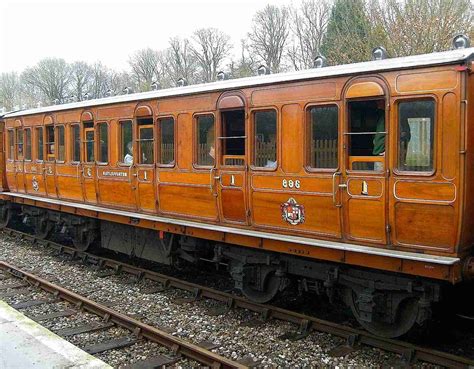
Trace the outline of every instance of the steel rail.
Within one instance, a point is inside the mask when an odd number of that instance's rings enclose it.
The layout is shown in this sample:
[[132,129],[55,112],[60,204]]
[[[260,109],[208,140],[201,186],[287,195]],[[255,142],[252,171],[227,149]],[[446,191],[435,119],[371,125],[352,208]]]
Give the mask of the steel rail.
[[254,303],[242,297],[237,296],[173,277],[130,265],[116,260],[101,257],[47,240],[39,239],[33,235],[9,228],[3,230],[8,234],[18,234],[20,237],[54,249],[61,253],[69,255],[73,258],[81,259],[85,263],[89,262],[97,264],[103,268],[111,268],[116,274],[125,273],[133,275],[138,279],[144,278],[161,283],[166,289],[171,287],[192,292],[195,299],[208,298],[225,303],[229,309],[237,307],[246,309],[260,314],[263,319],[276,319],[291,322],[299,325],[300,329],[308,331],[312,330],[331,334],[345,339],[349,346],[365,345],[401,355],[403,359],[412,362],[416,360],[455,369],[474,369],[474,360],[413,344],[408,342],[376,336],[366,331],[346,326],[273,306]]
[[246,366],[226,358],[220,355],[196,345],[183,340],[155,327],[146,324],[73,292],[26,271],[12,265],[4,261],[0,261],[0,269],[4,270],[16,277],[28,282],[37,287],[52,294],[58,299],[64,300],[76,305],[77,307],[90,312],[103,318],[108,322],[112,322],[120,326],[129,330],[139,337],[144,337],[151,341],[155,342],[172,350],[175,354],[179,354],[196,361],[204,365],[214,368],[248,368]]

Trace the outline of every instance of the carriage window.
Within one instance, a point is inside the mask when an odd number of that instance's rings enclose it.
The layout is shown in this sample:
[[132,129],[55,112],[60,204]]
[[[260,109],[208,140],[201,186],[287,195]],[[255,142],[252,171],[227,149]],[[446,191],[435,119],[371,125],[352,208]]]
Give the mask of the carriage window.
[[9,147],[8,154],[9,159],[13,160],[14,158],[14,131],[12,130],[8,130],[8,143]]
[[80,126],[77,124],[73,125],[72,124],[71,131],[72,153],[72,161],[76,162],[80,162],[80,148],[81,144],[80,139]]
[[219,137],[222,150],[222,165],[243,166],[245,163],[244,157],[245,153],[245,114],[244,110],[234,110],[230,111],[226,111],[221,113],[222,121],[222,136]]
[[171,165],[174,161],[174,118],[163,118],[158,120],[158,124],[160,137],[160,153],[159,163],[165,165]]
[[51,126],[46,126],[46,140],[45,144],[46,144],[47,161],[54,161],[55,159],[55,145],[54,130],[54,126],[50,125]]
[[57,126],[57,131],[58,137],[57,135],[58,141],[58,161],[64,162],[65,160],[65,130],[64,126]]
[[17,128],[16,131],[16,135],[17,135],[16,139],[17,151],[17,160],[23,160],[24,156],[24,146],[23,148],[24,142],[24,134],[23,129],[19,128]]
[[345,133],[349,138],[350,169],[354,170],[377,171],[382,171],[384,168],[385,146],[386,131],[385,128],[385,102],[382,98],[377,100],[349,102],[349,131]]
[[330,169],[334,169],[338,167],[338,107],[334,105],[330,106],[316,106],[309,109],[310,131],[309,139],[310,138],[309,146],[310,148],[310,160],[309,164],[311,168]]
[[398,123],[398,169],[404,171],[429,172],[433,170],[434,127],[435,105],[433,100],[418,101],[400,102],[398,109],[399,116]]
[[129,165],[133,165],[133,154],[132,131],[132,121],[131,120],[120,122],[120,139],[121,145],[120,150],[120,161],[125,164]]
[[94,131],[93,122],[85,122],[84,125],[84,136],[85,158],[85,162],[86,162],[90,163],[95,161],[94,150],[94,146],[95,136]]
[[255,150],[254,165],[258,167],[272,168],[276,168],[276,145],[277,123],[277,116],[276,111],[259,111],[254,113],[255,135]]
[[196,139],[197,139],[196,146],[197,144],[197,164],[204,166],[213,166],[215,162],[215,154],[214,117],[211,115],[203,115],[197,117]]
[[139,155],[138,159],[140,164],[154,164],[154,139],[153,120],[154,119],[150,118],[137,119],[138,127]]
[[102,163],[108,163],[108,127],[107,123],[99,123],[98,126],[99,151],[99,156],[98,161]]
[[44,154],[43,139],[44,141],[43,132],[43,127],[37,127],[36,130],[36,139],[37,147],[36,145],[37,153],[37,160],[39,161],[43,161],[44,159]]
[[29,160],[30,161],[32,156],[32,152],[31,145],[32,145],[31,138],[31,129],[29,128],[27,129],[25,129],[25,160]]

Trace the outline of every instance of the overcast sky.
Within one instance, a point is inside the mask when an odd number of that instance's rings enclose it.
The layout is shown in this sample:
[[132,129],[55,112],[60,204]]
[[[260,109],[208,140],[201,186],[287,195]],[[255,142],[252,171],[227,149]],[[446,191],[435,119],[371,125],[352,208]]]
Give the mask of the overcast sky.
[[[189,37],[195,29],[205,27],[216,27],[230,35],[235,46],[233,52],[238,54],[240,41],[250,29],[252,18],[255,12],[269,3],[278,5],[290,4],[291,0],[199,0],[195,1],[187,0],[70,0],[56,1],[0,0],[0,73],[14,71],[21,72],[25,67],[34,65],[44,57],[60,57],[69,62],[80,60],[92,63],[98,61],[117,70],[128,69],[127,59],[134,51],[147,47],[158,49],[166,49],[169,38],[176,35]],[[292,0],[297,4],[299,0]]]

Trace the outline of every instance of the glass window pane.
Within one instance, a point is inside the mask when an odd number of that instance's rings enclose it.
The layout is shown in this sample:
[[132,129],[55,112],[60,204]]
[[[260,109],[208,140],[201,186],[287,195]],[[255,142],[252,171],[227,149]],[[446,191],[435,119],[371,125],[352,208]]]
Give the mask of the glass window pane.
[[86,129],[85,130],[85,161],[88,162],[93,162],[95,161],[94,152],[94,129],[92,128],[88,128]]
[[168,165],[174,162],[174,118],[165,118],[159,120],[160,144],[160,164],[166,164]]
[[309,143],[310,151],[310,166],[313,168],[332,168],[334,169],[338,167],[338,110],[337,106],[319,106],[317,107],[313,107],[309,110],[310,124],[310,136],[311,142]]
[[25,160],[31,160],[32,153],[31,148],[32,143],[31,140],[31,129],[26,129],[25,132],[25,141],[26,145],[25,150]]
[[197,119],[197,164],[205,166],[213,166],[215,162],[215,145],[214,122],[214,117],[211,115],[205,115],[203,116],[198,116]]
[[120,158],[122,163],[129,165],[133,164],[133,154],[132,131],[132,121],[125,121],[120,123],[121,145],[121,154]]
[[24,136],[23,129],[19,128],[18,127],[16,131],[17,135],[17,160],[23,160],[23,154],[24,154],[23,150],[24,150],[23,146],[24,140],[23,142]]
[[37,155],[37,160],[42,161],[44,160],[44,156],[43,137],[43,127],[39,127],[36,129]]
[[260,167],[275,168],[277,164],[276,161],[276,144],[277,122],[277,116],[276,112],[272,110],[273,111],[262,111],[256,112],[254,116],[255,128],[255,149],[254,166]]
[[50,161],[54,161],[55,157],[55,148],[54,131],[54,127],[52,126],[46,126],[46,146],[47,160]]
[[72,126],[72,140],[71,138],[72,144],[72,161],[79,162],[80,162],[80,149],[81,145],[80,138],[80,128],[78,124]]
[[8,158],[12,160],[14,159],[14,132],[13,130],[9,130],[8,133],[8,141],[9,149],[8,154],[9,152]]
[[153,126],[147,126],[145,127],[139,127],[139,139],[140,143],[139,147],[140,149],[140,154],[139,158],[141,164],[154,164],[154,137]]
[[64,126],[57,126],[58,138],[58,161],[65,161],[65,130]]
[[106,123],[100,123],[99,126],[99,162],[104,163],[108,163],[108,127]]
[[403,102],[399,104],[398,141],[398,169],[404,171],[413,171],[420,172],[433,170],[434,129],[434,123],[435,105],[433,100],[425,100],[423,101],[417,101]]

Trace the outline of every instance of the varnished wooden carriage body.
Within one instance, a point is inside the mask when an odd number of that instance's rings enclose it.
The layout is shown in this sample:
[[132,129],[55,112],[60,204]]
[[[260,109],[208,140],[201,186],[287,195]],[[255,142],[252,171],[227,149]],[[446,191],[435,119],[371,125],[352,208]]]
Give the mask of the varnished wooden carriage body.
[[[4,148],[5,154],[2,198],[8,201],[137,226],[257,249],[457,283],[470,276],[468,259],[473,254],[474,220],[474,81],[472,58],[474,48],[442,53],[227,81],[62,105],[8,114],[4,118]],[[377,101],[381,101],[385,131],[375,130],[374,118],[369,122]],[[383,133],[385,140],[384,152],[374,155],[373,136]],[[133,138],[133,165],[125,163],[127,134]],[[318,126],[325,116],[329,121],[320,133]],[[410,139],[402,132],[408,126]]]

